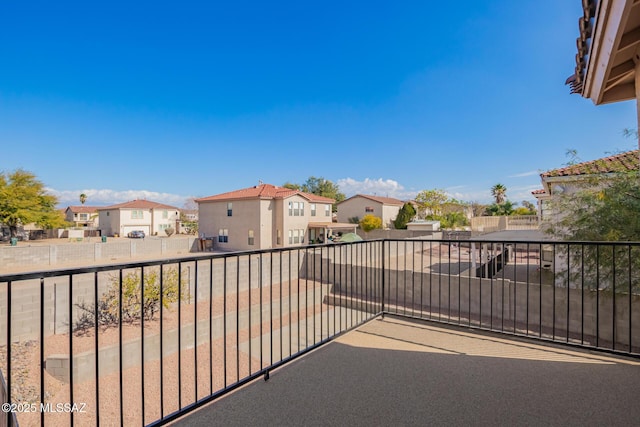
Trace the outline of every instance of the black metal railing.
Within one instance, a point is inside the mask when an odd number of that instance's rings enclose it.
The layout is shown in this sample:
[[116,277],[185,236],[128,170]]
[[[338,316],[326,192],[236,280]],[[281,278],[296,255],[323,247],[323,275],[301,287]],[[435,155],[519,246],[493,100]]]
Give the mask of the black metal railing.
[[13,425],[16,421],[29,425],[161,425],[258,377],[268,379],[270,371],[380,315],[389,314],[441,322],[636,356],[640,355],[640,243],[496,242],[476,240],[384,240],[221,254],[203,254],[186,258],[0,276],[0,371],[6,381],[0,392],[4,413],[0,425]]
[[475,240],[453,241],[385,240],[385,312],[405,316],[557,342],[636,356],[640,354],[640,244],[611,242],[500,242]]

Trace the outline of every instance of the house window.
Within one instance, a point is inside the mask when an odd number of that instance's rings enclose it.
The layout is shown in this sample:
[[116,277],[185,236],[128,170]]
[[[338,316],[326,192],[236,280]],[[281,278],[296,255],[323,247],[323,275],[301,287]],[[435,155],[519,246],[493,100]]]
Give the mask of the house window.
[[304,212],[304,202],[301,202],[300,205],[300,216],[304,216],[305,215]]
[[282,235],[281,230],[277,230],[277,234],[276,243],[277,245],[281,245],[282,239]]
[[218,240],[220,243],[228,243],[228,229],[219,229],[219,233]]
[[365,212],[368,213],[372,213],[374,212],[374,208],[372,207],[365,207]]
[[168,219],[168,211],[164,210],[163,212],[162,210],[162,218],[164,219]]
[[248,245],[253,246],[254,244],[254,232],[253,230],[249,230],[248,233]]
[[325,216],[330,216],[331,210],[331,206],[329,205],[325,205]]
[[233,209],[232,202],[228,202],[230,203],[227,203],[227,216],[232,216],[232,211]]
[[80,213],[79,215],[79,219],[82,221],[86,221],[90,218],[88,218],[88,214],[86,213]]
[[293,202],[288,202],[288,208],[289,216],[293,216]]
[[316,216],[316,204],[310,204],[311,214],[311,216]]
[[131,219],[142,219],[143,217],[143,211],[141,210],[132,210],[131,213]]
[[110,216],[110,212],[108,210],[106,213],[106,216]]
[[304,243],[304,236],[305,230],[303,229],[297,229],[293,230],[289,230],[289,244],[297,244]]

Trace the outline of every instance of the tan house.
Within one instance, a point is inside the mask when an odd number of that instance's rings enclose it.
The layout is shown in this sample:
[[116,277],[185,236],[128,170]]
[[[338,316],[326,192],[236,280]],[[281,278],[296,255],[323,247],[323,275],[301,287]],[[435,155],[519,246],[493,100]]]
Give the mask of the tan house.
[[199,232],[201,236],[214,239],[214,248],[221,250],[252,250],[296,246],[325,240],[328,231],[333,228],[332,217],[332,199],[268,184],[261,184],[256,186],[197,199],[199,216]]
[[168,228],[176,229],[176,225],[180,218],[180,210],[175,207],[147,200],[135,200],[124,203],[98,208],[99,218],[99,225],[103,235],[114,236],[112,235],[127,236],[128,232],[140,230],[144,232],[146,236],[155,234],[166,235],[165,230]]
[[362,219],[366,215],[373,215],[382,218],[383,228],[393,228],[393,223],[404,203],[400,200],[394,198],[357,194],[337,204],[337,221],[340,223],[345,223]]
[[99,224],[98,217],[99,219],[98,207],[81,205],[83,206],[68,206],[64,211],[65,220],[70,223],[74,223],[76,227],[82,227],[97,228]]
[[589,184],[589,180],[595,176],[638,170],[640,166],[639,155],[639,150],[634,150],[591,161],[580,163],[557,169],[551,170],[541,174],[541,179],[543,188],[532,192],[533,196],[538,200],[538,214],[541,221],[553,219],[554,214],[551,208],[554,197],[560,194],[571,194]]

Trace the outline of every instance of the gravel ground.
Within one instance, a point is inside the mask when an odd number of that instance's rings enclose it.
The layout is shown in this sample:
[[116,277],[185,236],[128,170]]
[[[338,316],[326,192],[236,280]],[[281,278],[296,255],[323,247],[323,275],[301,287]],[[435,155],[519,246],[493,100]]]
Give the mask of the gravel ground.
[[[144,397],[144,423],[152,422],[179,409],[181,399],[182,407],[196,401],[196,374],[197,378],[197,399],[202,398],[245,377],[261,368],[259,356],[251,358],[244,352],[237,353],[235,315],[229,316],[225,357],[222,338],[188,349],[163,357],[163,380],[160,388],[160,360],[146,361],[144,367],[144,393],[140,393],[143,387],[143,374],[140,365],[123,371],[122,393],[123,397],[123,425],[139,425],[143,422],[142,401]],[[73,412],[74,425],[95,425],[97,410],[102,425],[120,425],[120,376],[118,371],[99,377],[99,407],[96,406],[95,379],[73,384],[73,400],[83,412]],[[40,385],[39,341],[26,341],[12,345],[12,402],[17,403],[39,403]],[[293,322],[303,322],[308,310],[311,315],[329,307],[318,305],[301,306],[301,313],[296,312],[295,300],[299,296],[302,305],[306,296],[296,294],[297,284],[293,284],[289,295],[289,283],[283,283],[281,297],[279,284],[273,286],[273,300],[293,298],[291,317],[287,310],[280,316],[278,303],[273,306],[273,319],[265,321],[267,329],[272,320],[274,331]],[[54,404],[70,402],[70,391],[67,383],[58,380],[45,371],[45,402]],[[68,354],[70,336],[63,334],[45,338],[45,357],[54,354]],[[75,333],[73,339],[74,354],[95,349],[94,329],[90,329],[82,333]],[[239,293],[239,301],[234,294],[227,295],[227,313],[235,313],[237,305],[241,310],[249,308],[249,290]],[[119,332],[117,327],[99,329],[99,347],[117,344],[119,340]],[[71,415],[66,411],[45,413],[45,424],[49,426],[69,425]],[[167,331],[178,327],[178,311],[176,307],[163,312],[163,330]],[[17,414],[20,426],[31,426],[40,425],[40,412]],[[139,323],[123,325],[123,342],[139,338],[141,333]],[[192,324],[195,316],[195,304],[183,303],[181,307],[182,325]],[[153,321],[145,321],[145,337],[160,332],[160,322],[157,318]],[[209,300],[197,303],[198,319],[209,319]],[[212,312],[214,317],[223,314],[223,298],[214,298]],[[262,301],[268,320],[269,288],[264,287]],[[249,341],[249,330],[245,328],[238,331],[240,345]],[[252,289],[251,294],[251,304],[255,307],[260,304],[259,289]],[[5,372],[6,348],[0,348],[0,361]],[[260,336],[260,325],[254,325],[250,333],[253,338]],[[308,290],[320,287],[319,283],[308,282]],[[267,367],[270,361],[266,355],[262,367]],[[178,358],[182,360],[180,374],[178,368]],[[195,360],[197,356],[197,375]],[[285,345],[285,357],[288,350]]]

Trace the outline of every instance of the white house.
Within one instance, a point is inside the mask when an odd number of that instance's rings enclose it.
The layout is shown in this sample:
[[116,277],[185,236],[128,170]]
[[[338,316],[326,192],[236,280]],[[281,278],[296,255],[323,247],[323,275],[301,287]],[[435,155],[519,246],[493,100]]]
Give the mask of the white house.
[[102,234],[112,236],[116,234],[122,236],[126,236],[130,231],[141,230],[147,235],[157,234],[164,235],[167,228],[171,228],[176,229],[176,225],[180,218],[180,210],[175,207],[147,200],[135,200],[124,203],[98,208],[99,218],[99,226],[102,231]]
[[355,222],[355,218],[361,219],[366,215],[371,215],[382,218],[383,228],[393,228],[393,223],[404,203],[400,200],[393,198],[358,194],[338,203],[337,221],[340,223],[347,223],[351,220]]

